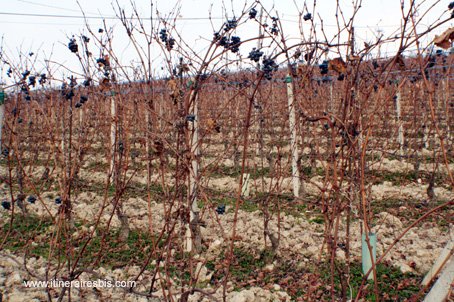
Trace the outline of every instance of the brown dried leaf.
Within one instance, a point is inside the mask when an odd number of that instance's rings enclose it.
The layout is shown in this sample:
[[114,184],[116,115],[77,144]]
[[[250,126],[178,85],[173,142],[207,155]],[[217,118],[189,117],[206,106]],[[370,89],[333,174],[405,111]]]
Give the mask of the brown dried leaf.
[[398,55],[396,59],[396,63],[398,64],[401,69],[404,69],[406,65],[405,66],[405,62],[402,56],[403,55]]
[[109,55],[105,54],[107,55],[104,55],[105,65],[108,67],[110,67],[110,59]]
[[171,95],[174,96],[178,95],[178,87],[177,83],[174,79],[170,79],[167,84],[168,86],[171,91]]
[[209,118],[206,123],[208,133],[209,132],[217,131],[215,132],[220,133],[221,128],[220,127],[215,119],[211,118]]
[[347,65],[340,56],[338,58],[331,59],[329,63],[329,68],[341,74],[346,72]]
[[434,39],[434,43],[435,45],[444,49],[446,49],[450,48],[452,43],[454,40],[454,27],[452,28],[450,28],[444,32],[439,36],[436,35]]
[[103,91],[109,88],[110,86],[110,80],[107,78],[103,78],[101,82],[100,83],[100,87],[102,91]]

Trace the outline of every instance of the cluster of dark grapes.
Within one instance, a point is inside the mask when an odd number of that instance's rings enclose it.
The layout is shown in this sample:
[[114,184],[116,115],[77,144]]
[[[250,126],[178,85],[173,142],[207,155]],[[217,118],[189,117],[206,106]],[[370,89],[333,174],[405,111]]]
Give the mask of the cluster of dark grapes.
[[278,26],[277,21],[280,20],[276,17],[272,17],[272,23],[271,34],[277,35],[278,33]]
[[37,199],[35,196],[31,195],[27,198],[27,201],[31,204],[35,204],[35,203]]
[[91,84],[92,79],[90,78],[86,78],[83,83],[84,88],[85,87],[89,87]]
[[220,41],[222,39],[220,34],[219,32],[215,32],[213,36],[213,41],[216,42]]
[[380,68],[379,67],[379,65],[377,61],[375,60],[373,60],[372,63],[374,69]]
[[88,36],[82,35],[82,39],[84,43],[89,43],[90,39],[91,38],[86,37]]
[[160,36],[160,40],[166,45],[166,49],[169,51],[174,48],[175,43],[175,39],[171,37],[169,37],[166,29],[164,28],[160,30],[159,34]]
[[42,85],[46,83],[47,81],[47,76],[44,72],[42,75],[41,73],[39,80],[39,84]]
[[88,97],[83,95],[81,96],[80,97],[79,103],[78,101],[75,105],[75,108],[79,108],[83,106],[82,105],[88,101]]
[[9,153],[9,149],[8,148],[4,148],[1,153],[4,157],[8,157]]
[[259,62],[260,58],[262,57],[264,53],[262,51],[258,50],[255,48],[254,47],[250,53],[249,52],[248,58],[255,62]]
[[36,84],[36,77],[32,75],[30,75],[30,71],[29,70],[25,70],[22,74],[22,80],[24,80],[24,81],[28,79],[28,85],[24,84],[21,87],[21,93],[22,91],[25,95],[25,99],[26,101],[30,101],[31,99],[31,95],[30,97],[28,86],[35,86]]
[[73,89],[71,89],[65,94],[65,98],[68,100],[71,100],[75,95]]
[[119,141],[118,146],[118,152],[121,154],[123,154],[124,150],[124,145],[123,141]]
[[62,202],[62,201],[61,197],[57,197],[55,200],[55,204],[61,204]]
[[34,87],[36,86],[36,76],[32,75],[31,74],[28,78],[28,85]]
[[448,5],[448,9],[453,11],[451,13],[451,18],[454,18],[454,1],[452,2]]
[[172,48],[173,50],[173,48],[175,44],[175,39],[171,37],[170,37],[165,44],[166,46],[166,48],[169,52]]
[[67,78],[70,80],[70,85],[69,83],[70,88],[73,88],[77,86],[77,81],[75,77],[73,76]]
[[328,68],[329,64],[327,60],[324,60],[319,66],[320,72],[323,76],[324,75],[328,74]]
[[436,52],[436,56],[438,57],[442,57],[443,72],[446,72],[447,71],[447,67],[446,62],[447,64],[447,58],[444,52],[442,51],[444,50],[438,49]]
[[26,70],[22,73],[23,79],[24,80],[30,75],[30,71],[28,70]]
[[263,65],[262,69],[264,73],[264,77],[268,80],[271,80],[273,72],[278,70],[278,66],[274,60],[270,58],[266,58],[265,56],[262,63]]
[[163,29],[161,29],[159,33],[161,41],[165,43],[166,42],[168,38],[167,31],[164,27]]
[[226,36],[222,36],[222,38],[219,33],[216,32],[214,35],[215,42],[216,41],[218,41],[217,44],[223,47],[227,48],[229,44],[229,41],[227,37]]
[[7,76],[10,77],[11,77],[12,73],[12,69],[10,67],[7,71]]
[[304,21],[307,21],[312,19],[312,17],[311,13],[308,13],[304,15],[303,18]]
[[78,45],[75,38],[72,38],[68,44],[68,47],[72,53],[77,53],[78,51]]
[[220,205],[216,208],[216,212],[220,215],[224,214],[225,213],[225,209],[226,209],[225,205]]
[[251,19],[255,19],[257,15],[257,10],[254,8],[252,8],[249,12],[249,18]]
[[240,37],[236,36],[232,36],[234,37],[231,37],[231,41],[229,46],[230,50],[234,53],[237,53],[239,51],[239,47],[241,43],[241,41]]
[[235,29],[237,26],[237,22],[236,18],[234,18],[230,20],[226,20],[228,21],[224,23],[224,30],[227,31],[232,30],[230,29]]
[[218,45],[223,47],[226,49],[230,49],[233,53],[237,53],[239,50],[239,46],[241,45],[241,41],[240,37],[236,36],[232,36],[230,40],[225,36],[223,36],[221,37],[219,33],[216,32],[214,35],[214,40],[218,42],[217,43]]
[[429,58],[428,62],[426,66],[426,68],[430,68],[429,69],[434,67],[436,64],[436,57],[432,55],[430,55]]
[[11,206],[11,203],[9,201],[5,200],[4,200],[1,202],[1,206],[6,210],[10,210]]
[[68,84],[65,82],[63,82],[61,86],[61,92],[60,90],[61,95],[65,97],[67,100],[71,100],[74,96],[75,95],[73,89],[68,87]]
[[99,67],[107,66],[107,61],[102,57],[101,57],[97,59],[96,62],[97,63]]
[[196,118],[197,117],[193,114],[190,114],[186,116],[186,120],[189,122],[194,122]]

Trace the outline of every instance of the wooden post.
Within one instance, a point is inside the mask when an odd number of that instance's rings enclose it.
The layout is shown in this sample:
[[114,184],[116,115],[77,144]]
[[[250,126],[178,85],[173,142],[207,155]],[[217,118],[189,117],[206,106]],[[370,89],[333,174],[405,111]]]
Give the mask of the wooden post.
[[[199,129],[198,122],[199,124],[198,107],[198,96],[195,88],[191,88],[189,114],[193,116],[194,120],[188,120],[189,142],[191,153],[191,164],[189,174],[188,196],[190,208],[190,220],[186,230],[186,252],[196,251],[200,248],[201,242],[199,227],[199,214],[200,210],[197,203],[199,167],[199,162],[198,162],[200,154],[199,141]],[[187,84],[192,86],[192,81]]]
[[292,180],[294,197],[300,197],[300,174],[298,168],[298,160],[299,156],[297,140],[296,117],[294,101],[293,84],[291,75],[287,75],[285,82],[286,82],[287,86],[288,105],[289,113],[289,125],[291,137],[292,174]]

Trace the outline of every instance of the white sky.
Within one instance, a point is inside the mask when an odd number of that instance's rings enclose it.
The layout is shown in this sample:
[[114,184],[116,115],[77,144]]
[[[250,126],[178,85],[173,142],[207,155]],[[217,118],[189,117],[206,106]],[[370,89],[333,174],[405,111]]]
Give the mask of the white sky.
[[[64,65],[70,69],[80,71],[76,57],[67,48],[69,37],[87,32],[83,19],[78,18],[13,15],[7,14],[38,14],[76,16],[82,15],[76,0],[0,0],[0,17],[1,33],[3,37],[3,46],[10,60],[17,64],[21,61],[23,65],[32,64],[33,58],[20,58],[19,54],[27,54],[31,51],[38,54],[36,66],[43,62],[44,58],[49,58]],[[364,0],[355,22],[357,44],[362,46],[364,41],[373,41],[378,29],[382,30],[385,36],[394,35],[399,28],[402,20],[399,0]],[[203,0],[185,0],[179,1],[165,0],[154,0],[154,16],[157,9],[161,16],[168,16],[176,5],[181,7],[179,18],[208,18],[210,9],[214,18],[221,18],[227,14],[229,18],[233,16],[232,9],[238,17],[246,2],[248,6],[253,4],[254,0],[227,0],[223,1]],[[306,13],[304,7],[305,1],[293,0],[261,0],[268,10],[274,9],[273,16],[277,12],[283,23],[285,34],[290,45],[301,41],[298,21],[298,10]],[[212,25],[208,19],[194,20],[182,19],[177,21],[177,29],[188,46],[202,54],[213,34]],[[114,27],[114,48],[124,64],[137,64],[137,56],[127,38],[119,20],[106,19],[107,27]],[[327,35],[330,39],[337,31],[335,15],[336,0],[317,0],[315,23],[320,26],[318,14],[322,17]],[[111,0],[79,0],[80,5],[88,16],[107,17],[115,16]],[[439,18],[446,19],[448,15],[447,8],[450,1],[420,0],[416,3],[423,3],[421,11],[436,2],[434,9],[425,17],[418,29],[422,30]],[[237,34],[244,40],[257,35],[258,29],[257,23],[247,22],[251,25],[242,26]],[[150,15],[150,0],[134,0],[141,16],[147,19]],[[454,22],[450,21],[423,40],[423,45],[431,41],[434,34],[439,34],[447,28],[453,26]],[[350,17],[352,6],[352,0],[340,0],[346,17]],[[90,19],[89,24],[95,31],[102,26],[102,19]],[[392,44],[383,46],[382,53],[391,55],[397,49]],[[153,51],[154,67],[162,66],[162,58],[158,56],[159,51]],[[121,6],[125,8],[127,15],[131,12],[130,0],[118,0]],[[246,56],[254,44],[240,46],[240,53]],[[213,19],[214,27],[219,28],[226,19]],[[5,77],[6,71],[3,66],[0,82],[9,82]],[[312,13],[313,1],[307,1],[307,6]],[[303,31],[307,31],[310,27],[309,23],[304,23]],[[317,28],[319,37],[322,37],[319,26]],[[63,70],[62,76],[69,72]],[[155,73],[159,75],[159,67]],[[222,9],[227,7],[227,12]]]

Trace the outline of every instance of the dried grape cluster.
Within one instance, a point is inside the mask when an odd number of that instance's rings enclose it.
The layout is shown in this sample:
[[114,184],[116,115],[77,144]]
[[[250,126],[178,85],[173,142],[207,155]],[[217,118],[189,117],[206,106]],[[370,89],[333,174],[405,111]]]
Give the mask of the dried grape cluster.
[[254,8],[252,8],[249,12],[249,18],[251,19],[255,19],[257,15],[257,10]]
[[167,50],[169,51],[174,48],[175,43],[175,39],[171,37],[170,38],[167,32],[167,29],[163,28],[164,29],[161,29],[159,33],[160,39],[165,45]]
[[303,18],[304,21],[308,21],[312,19],[312,17],[311,13],[308,13],[304,15]]
[[41,73],[39,80],[38,80],[40,85],[42,85],[46,83],[47,81],[47,76],[44,72],[42,75]]
[[32,75],[28,77],[28,85],[34,87],[35,87],[36,83],[36,76]]
[[1,202],[1,206],[6,210],[10,210],[11,206],[11,203],[9,201],[5,200],[4,200]]
[[224,23],[224,30],[226,31],[230,31],[228,30],[234,29],[236,28],[238,24],[236,18],[234,18],[230,20],[226,20],[228,21]]
[[241,43],[241,41],[240,37],[236,36],[232,36],[234,37],[231,37],[231,41],[229,46],[230,50],[234,53],[237,53],[239,51],[239,47]]
[[83,104],[88,101],[88,97],[86,96],[81,96],[79,102],[78,101],[75,105],[76,108],[78,108],[82,107]]
[[237,53],[239,50],[239,46],[241,45],[241,41],[240,37],[236,36],[232,36],[229,41],[228,37],[219,35],[219,32],[215,32],[214,35],[214,39],[215,43],[217,40],[217,45],[221,46],[232,51],[233,53]]
[[377,61],[375,60],[372,61],[373,67],[375,69],[379,68],[379,65]]
[[255,48],[254,47],[250,53],[249,52],[248,58],[255,62],[259,62],[260,58],[262,57],[264,53],[262,51],[258,50]]
[[276,17],[272,17],[272,23],[271,34],[276,35],[278,34],[278,25],[277,23],[279,19]]
[[71,52],[76,53],[78,52],[78,45],[75,38],[72,38],[68,44],[68,48],[69,48]]
[[272,74],[273,72],[278,70],[278,66],[274,60],[270,58],[266,58],[266,56],[263,60],[263,68],[264,76],[267,80],[271,80],[272,78]]
[[35,204],[35,203],[37,199],[35,196],[31,195],[27,198],[27,201],[31,204]]
[[323,76],[324,75],[328,74],[329,62],[326,60],[324,60],[319,66],[320,72]]
[[225,213],[225,209],[226,209],[225,205],[220,205],[216,208],[216,212],[220,215],[224,214]]

